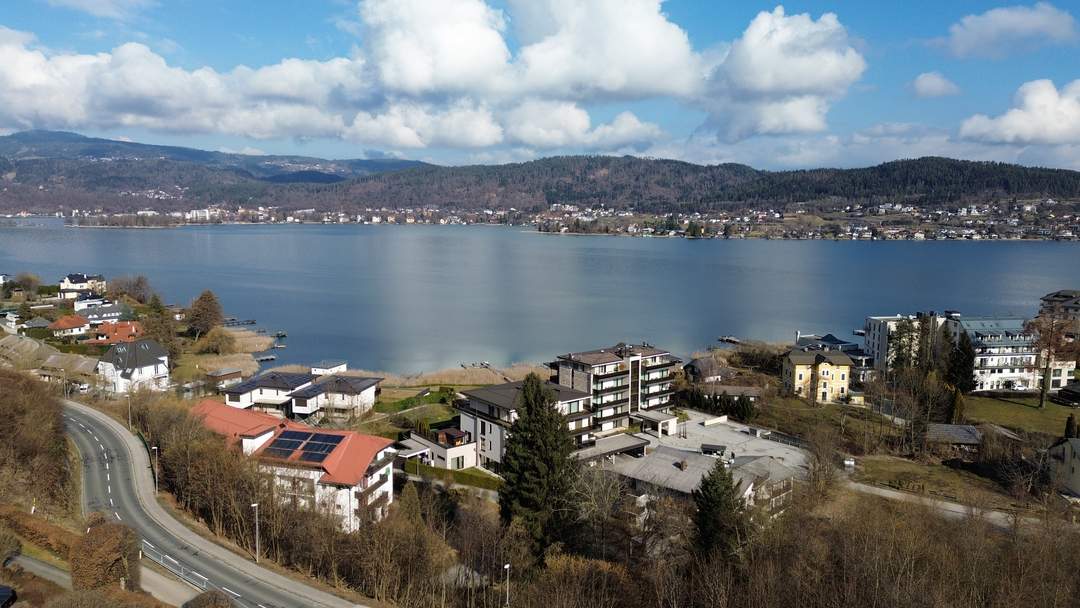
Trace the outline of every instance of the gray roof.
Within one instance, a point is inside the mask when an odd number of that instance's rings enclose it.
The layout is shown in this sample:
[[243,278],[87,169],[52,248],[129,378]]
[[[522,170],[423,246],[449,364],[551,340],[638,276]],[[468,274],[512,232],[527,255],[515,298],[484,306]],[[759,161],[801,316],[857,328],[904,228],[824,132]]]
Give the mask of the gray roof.
[[628,433],[620,433],[597,439],[594,445],[575,451],[572,455],[579,460],[586,461],[592,460],[606,456],[623,453],[643,448],[649,444],[650,440],[646,437]]
[[926,441],[929,443],[939,443],[957,445],[980,445],[982,434],[974,425],[956,425],[950,424],[930,423],[927,428],[925,434]]
[[[710,472],[721,461],[717,458],[662,445],[643,457],[622,456],[617,458],[611,466],[613,470],[626,477],[685,494],[690,494],[700,485],[702,478]],[[685,469],[680,465],[685,462]]]
[[270,371],[254,377],[242,383],[234,385],[223,391],[228,394],[244,394],[260,388],[267,388],[281,390],[294,390],[315,380],[318,376],[308,373],[299,373]]
[[685,370],[691,371],[703,377],[722,376],[733,377],[738,374],[738,371],[731,367],[725,366],[713,359],[708,357],[703,357],[693,359],[684,366]]
[[578,362],[590,365],[600,365],[620,362],[626,357],[637,355],[643,357],[647,357],[670,354],[670,352],[647,344],[638,345],[619,343],[611,347],[567,354],[558,356],[558,359]]
[[670,420],[677,419],[676,415],[657,410],[640,410],[631,414],[631,418],[636,418],[652,422],[665,422]]
[[242,374],[242,370],[239,368],[223,368],[215,370],[206,373],[207,377],[214,377],[225,376],[240,373]]
[[318,368],[325,369],[337,367],[346,364],[347,362],[343,360],[322,360],[312,365],[312,368]]
[[65,353],[58,353],[49,356],[40,366],[41,369],[47,371],[61,371],[71,375],[78,375],[91,376],[95,375],[98,360],[93,358],[75,354]]
[[[513,409],[517,407],[519,395],[524,381],[507,383],[494,385],[463,391],[463,394],[472,399],[476,399],[487,402],[506,409]],[[560,403],[587,398],[591,394],[546,381],[542,383],[544,388],[549,389],[554,395],[556,402]]]
[[36,316],[24,324],[24,327],[32,329],[48,328],[51,324],[51,322],[44,318],[39,316]]
[[134,319],[133,311],[125,304],[120,303],[86,309],[80,312],[83,317],[90,321],[121,319],[130,320]]
[[136,369],[160,364],[168,355],[167,351],[158,343],[151,339],[142,339],[131,342],[114,344],[101,358],[101,362],[112,364],[125,377],[129,376],[131,372]]
[[819,362],[827,362],[833,365],[839,365],[854,366],[853,362],[849,356],[841,351],[804,350],[798,349],[793,349],[786,354],[786,357],[792,361],[792,363],[800,365],[812,365]]
[[291,397],[306,398],[312,398],[325,393],[331,393],[349,395],[357,395],[379,383],[383,378],[332,375],[326,376],[312,384],[290,393]]

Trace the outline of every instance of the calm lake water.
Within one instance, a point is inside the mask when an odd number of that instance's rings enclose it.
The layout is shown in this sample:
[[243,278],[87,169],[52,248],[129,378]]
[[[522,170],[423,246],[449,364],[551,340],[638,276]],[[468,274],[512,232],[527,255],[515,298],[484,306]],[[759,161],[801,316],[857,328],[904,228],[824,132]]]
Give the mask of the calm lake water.
[[327,358],[347,359],[351,367],[404,373],[455,366],[463,362],[489,361],[497,366],[519,361],[546,361],[560,353],[644,339],[683,355],[715,343],[717,335],[731,335],[766,340],[791,340],[796,330],[849,336],[867,315],[956,308],[965,314],[1034,313],[1040,296],[1055,289],[1080,288],[1080,243],[1026,242],[868,242],[646,239],[596,236],[552,236],[505,227],[304,225],[190,227],[168,230],[77,229],[49,220],[34,220],[31,225],[0,227],[0,273],[32,271],[51,283],[70,271],[146,275],[168,302],[187,303],[203,289],[213,289],[231,316],[257,319],[260,328],[289,331],[288,348],[276,351],[279,363],[305,363]]

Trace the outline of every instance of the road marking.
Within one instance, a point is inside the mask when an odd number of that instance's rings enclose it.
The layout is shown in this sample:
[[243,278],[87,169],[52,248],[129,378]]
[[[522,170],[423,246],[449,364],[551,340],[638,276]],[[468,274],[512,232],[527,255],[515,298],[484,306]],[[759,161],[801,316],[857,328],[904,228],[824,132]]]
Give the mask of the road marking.
[[113,498],[110,497],[109,502],[110,500],[110,506],[114,507],[115,505]]
[[241,595],[231,590],[226,587],[222,586],[221,589],[226,592],[238,598],[242,596]]
[[107,460],[105,462],[105,469],[108,470],[109,470],[109,464]]
[[115,515],[117,520],[121,520],[121,519],[120,515],[116,512],[114,512],[114,516]]
[[111,494],[111,485],[110,485],[108,486],[107,487],[108,493]]
[[111,482],[111,476],[108,472],[107,475],[107,482]]
[[148,541],[144,540],[143,541],[144,543],[152,549],[155,549],[156,551],[156,547]]

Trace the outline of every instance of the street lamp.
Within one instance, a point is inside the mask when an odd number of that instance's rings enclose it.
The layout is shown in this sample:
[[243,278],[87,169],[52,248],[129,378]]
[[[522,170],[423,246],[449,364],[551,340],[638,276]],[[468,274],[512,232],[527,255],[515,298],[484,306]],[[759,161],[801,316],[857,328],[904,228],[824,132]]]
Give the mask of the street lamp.
[[506,599],[505,606],[508,607],[510,606],[510,563],[504,564],[504,569],[506,573]]
[[259,563],[260,547],[259,530],[258,509],[259,503],[252,503],[251,506],[254,510],[255,524],[255,562]]
[[159,474],[159,465],[158,467],[159,457],[158,446],[150,446],[153,451],[154,461],[154,472],[155,494],[157,494],[159,490],[159,484],[158,480]]

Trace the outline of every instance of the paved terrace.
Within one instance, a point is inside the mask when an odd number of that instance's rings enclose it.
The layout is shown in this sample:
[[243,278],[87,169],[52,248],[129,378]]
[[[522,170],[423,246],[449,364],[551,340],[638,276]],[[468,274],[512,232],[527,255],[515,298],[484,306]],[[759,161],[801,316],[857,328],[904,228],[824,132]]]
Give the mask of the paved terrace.
[[767,439],[755,437],[751,433],[747,425],[731,421],[705,426],[701,423],[716,417],[704,413],[691,410],[684,410],[690,419],[677,425],[680,434],[685,428],[686,438],[675,435],[658,437],[641,433],[635,436],[649,438],[651,448],[661,445],[692,452],[700,452],[702,444],[720,445],[725,447],[725,457],[730,456],[733,451],[736,457],[753,456],[772,456],[791,468],[805,471],[808,464],[807,454],[799,448]]

